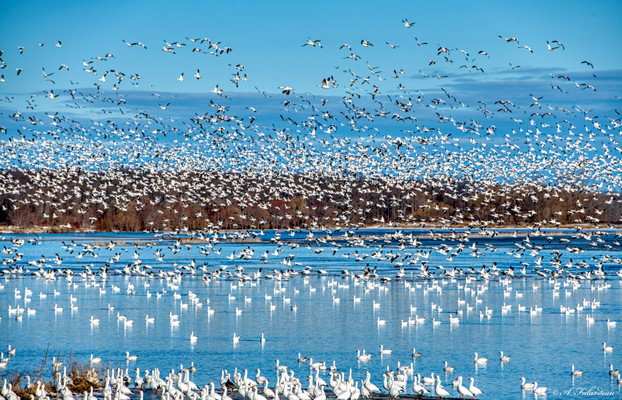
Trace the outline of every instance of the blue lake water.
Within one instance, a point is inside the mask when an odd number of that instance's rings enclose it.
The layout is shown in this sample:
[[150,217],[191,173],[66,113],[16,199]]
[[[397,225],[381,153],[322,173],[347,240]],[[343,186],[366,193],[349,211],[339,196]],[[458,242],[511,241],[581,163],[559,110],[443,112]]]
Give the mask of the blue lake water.
[[[555,231],[527,237],[528,231],[508,231],[495,237],[481,236],[459,241],[459,232],[442,231],[444,237],[429,238],[428,231],[367,230],[352,232],[280,232],[254,232],[255,241],[231,242],[221,234],[213,245],[165,235],[143,234],[99,234],[27,235],[5,234],[1,241],[4,275],[0,283],[0,349],[6,354],[8,344],[18,350],[0,374],[16,371],[34,374],[41,366],[49,346],[49,356],[88,362],[91,353],[111,367],[135,368],[167,371],[194,363],[197,369],[191,380],[201,385],[219,381],[222,370],[247,369],[253,378],[258,368],[274,385],[276,360],[288,366],[304,383],[309,372],[309,364],[298,364],[298,354],[336,367],[360,382],[368,370],[374,383],[381,388],[384,371],[411,364],[421,376],[439,375],[453,397],[459,397],[451,382],[458,376],[475,379],[475,385],[485,392],[479,398],[532,398],[532,392],[521,392],[520,377],[548,388],[548,398],[621,398],[619,383],[609,375],[609,365],[622,369],[622,279],[616,274],[621,267],[617,232],[595,232]],[[558,264],[575,275],[602,268],[606,278],[580,279],[541,277],[532,270],[556,269]],[[47,271],[53,268],[73,270],[71,282],[60,272],[52,280],[30,274],[41,266]],[[355,278],[365,267],[376,268],[378,278]],[[357,349],[372,354],[369,362],[357,362]],[[453,278],[442,273],[454,267],[466,273]],[[571,364],[584,371],[582,377],[571,378]],[[485,365],[475,365],[474,353],[489,359]],[[514,267],[516,278],[495,273]],[[122,273],[130,264],[144,275]],[[512,357],[509,363],[500,363],[499,351]],[[107,264],[109,268],[106,280],[96,273]],[[443,372],[444,361],[456,368],[452,374]],[[480,268],[491,269],[488,280],[479,273]],[[87,266],[96,274],[92,277],[81,276]],[[244,281],[236,276],[237,266],[243,268]],[[379,345],[393,352],[381,357]],[[170,314],[178,315],[179,324],[171,324]],[[126,351],[139,358],[127,363]],[[421,276],[422,261],[430,276]],[[450,315],[459,317],[459,323],[450,324]],[[297,275],[273,273],[290,269]],[[413,360],[413,348],[423,356]],[[607,320],[618,321],[618,326],[608,326]],[[614,349],[604,353],[603,342]],[[517,271],[526,266],[525,278]],[[395,277],[401,266],[404,277]],[[233,341],[234,332],[240,339],[236,345]],[[8,309],[22,308],[16,315]],[[146,314],[155,321],[146,324]],[[412,393],[410,378],[406,393]],[[22,267],[21,274],[9,271]],[[91,316],[100,322],[92,326]]]

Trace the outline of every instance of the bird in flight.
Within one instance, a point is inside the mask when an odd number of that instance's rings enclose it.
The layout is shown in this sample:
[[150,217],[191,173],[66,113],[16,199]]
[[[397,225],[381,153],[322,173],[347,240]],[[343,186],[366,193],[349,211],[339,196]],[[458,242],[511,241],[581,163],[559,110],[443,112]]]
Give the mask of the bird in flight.
[[280,86],[277,88],[281,89],[283,94],[288,95],[294,90],[292,87],[286,86]]
[[500,35],[498,35],[498,37],[504,39],[507,43],[516,42],[518,45],[519,41],[516,37],[511,37],[507,38]]
[[565,48],[563,44],[557,40],[553,40],[552,42],[551,40],[551,43],[555,43],[556,44],[560,47],[563,49],[561,50],[565,50]]
[[[552,51],[559,48],[559,46],[552,46],[550,42],[549,41],[545,42],[547,43],[547,50]],[[557,41],[552,41],[555,42]]]
[[315,47],[318,46],[321,48],[322,48],[322,44],[321,44],[320,40],[313,40],[309,38],[302,46],[302,47],[307,46]]
[[143,49],[147,49],[147,48],[144,44],[140,42],[136,42],[130,43],[124,40],[123,41],[128,47],[139,46],[145,48]]
[[337,85],[333,77],[334,76],[331,76],[328,78],[323,79],[321,84],[316,86],[323,88],[324,89],[328,89],[332,87],[337,87]]

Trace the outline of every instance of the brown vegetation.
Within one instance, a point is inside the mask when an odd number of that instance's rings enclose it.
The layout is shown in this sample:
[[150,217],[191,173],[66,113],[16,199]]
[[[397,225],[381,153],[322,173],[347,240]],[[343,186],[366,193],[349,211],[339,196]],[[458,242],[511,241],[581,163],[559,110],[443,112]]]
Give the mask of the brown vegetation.
[[258,229],[313,228],[343,226],[366,226],[378,224],[472,226],[521,226],[538,224],[552,226],[575,224],[619,224],[622,215],[621,194],[595,193],[568,186],[563,188],[535,185],[484,185],[451,179],[430,181],[405,180],[392,177],[368,178],[357,176],[275,173],[220,173],[216,171],[171,171],[133,170],[91,171],[75,168],[64,170],[0,170],[0,226],[10,226],[23,229],[45,229],[51,231],[91,230],[100,231],[131,231],[181,229],[197,230],[215,227],[226,229]]
[[[44,390],[49,394],[56,394],[55,384],[61,377],[62,369],[57,370],[49,380],[45,380],[45,362],[42,367],[35,373],[33,377],[20,372],[15,372],[4,376],[0,376],[0,379],[6,379],[12,386],[12,390],[21,400],[30,400],[36,396],[37,382],[41,382]],[[62,363],[67,366],[67,388],[74,393],[82,393],[90,391],[92,387],[95,390],[102,388],[102,383],[99,377],[103,374],[101,369],[95,369],[87,363],[79,362],[70,356]]]
[[67,375],[69,379],[67,387],[74,393],[81,393],[88,391],[92,388],[95,390],[101,388],[102,384],[99,377],[101,374],[87,363],[81,363],[73,360],[70,364]]

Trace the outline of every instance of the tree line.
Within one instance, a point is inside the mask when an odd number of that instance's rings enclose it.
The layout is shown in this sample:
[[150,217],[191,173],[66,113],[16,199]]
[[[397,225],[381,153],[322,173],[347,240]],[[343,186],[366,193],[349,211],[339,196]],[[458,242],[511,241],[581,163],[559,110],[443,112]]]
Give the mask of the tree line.
[[497,185],[452,178],[417,180],[388,176],[372,178],[358,175],[274,172],[242,171],[156,171],[148,169],[93,171],[76,168],[0,171],[0,227],[28,230],[71,231],[78,230],[111,231],[141,231],[181,229],[198,230],[211,228],[232,229],[273,229],[369,226],[378,225],[427,226],[559,226],[572,224],[619,225],[622,212],[620,193],[599,193],[576,187],[560,187],[536,185]]

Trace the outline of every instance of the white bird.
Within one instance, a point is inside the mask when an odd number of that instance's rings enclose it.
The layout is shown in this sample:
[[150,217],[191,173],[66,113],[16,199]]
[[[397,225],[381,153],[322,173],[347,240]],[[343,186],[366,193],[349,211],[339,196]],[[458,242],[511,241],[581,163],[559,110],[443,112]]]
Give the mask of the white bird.
[[474,386],[474,378],[472,377],[468,379],[470,380],[469,390],[473,395],[473,397],[477,397],[479,395],[483,394],[483,391],[482,391],[478,388]]
[[435,392],[436,396],[441,398],[450,396],[450,394],[441,384],[440,377],[437,376],[436,381]]
[[435,383],[436,379],[436,378],[433,372],[430,377],[426,376],[421,377],[422,381],[424,385],[432,385]]
[[278,358],[276,361],[276,368],[275,366],[276,371],[280,373],[281,372],[287,371],[288,367],[286,365],[280,364],[280,362]]
[[233,400],[227,393],[227,386],[223,386],[222,389],[222,393],[220,396],[220,400]]
[[458,381],[458,385],[457,390],[460,395],[464,398],[468,396],[469,397],[474,397],[470,390],[461,384],[463,379],[462,376],[458,376],[457,381]]
[[264,385],[267,381],[267,380],[263,375],[262,377],[260,369],[256,369],[256,373],[255,382],[259,385]]
[[406,28],[410,28],[415,24],[410,22],[406,19],[405,19],[401,21]]
[[371,374],[368,372],[366,372],[366,378],[364,382],[364,386],[369,392],[374,393],[380,393],[380,389],[374,384],[371,381]]
[[412,388],[414,393],[421,395],[429,393],[429,391],[420,383],[419,379],[420,377],[418,373],[413,380],[413,386]]
[[574,364],[572,364],[571,367],[571,376],[575,376],[574,377],[578,376],[582,376],[583,371],[581,370],[576,370]]
[[288,95],[294,90],[292,87],[286,86],[280,86],[277,88],[281,89],[282,93]]
[[[263,390],[264,393],[267,398],[275,398],[276,396],[275,392],[267,385],[269,385],[269,381],[266,379]],[[224,400],[224,398],[222,399]]]
[[478,353],[476,351],[474,354],[473,352],[474,358],[474,363],[477,364],[486,364],[488,359],[484,357],[478,357]]
[[527,383],[524,377],[522,377],[520,378],[521,382],[521,390],[526,391],[533,391],[534,389],[535,383]]
[[454,367],[453,366],[449,366],[447,361],[444,361],[444,372],[451,373],[455,372],[454,371]]
[[370,360],[371,358],[371,354],[366,354],[364,350],[361,354],[360,350],[357,350],[357,360],[360,362],[366,362]]
[[254,393],[252,397],[252,400],[266,400],[268,399],[264,396],[258,393],[258,388],[256,385],[254,388]]
[[547,386],[543,386],[539,387],[538,386],[537,382],[534,382],[533,390],[534,394],[539,395],[544,395],[546,392],[548,388]]
[[389,396],[392,398],[397,398],[402,391],[404,391],[404,387],[402,386],[398,380],[394,380],[392,376],[388,383]]

